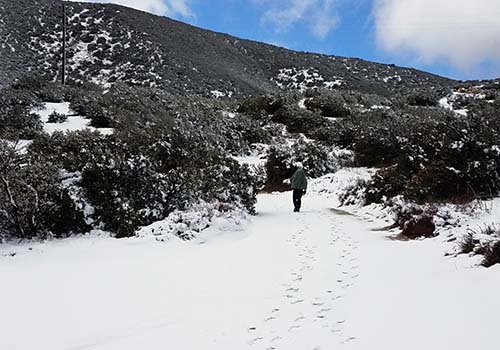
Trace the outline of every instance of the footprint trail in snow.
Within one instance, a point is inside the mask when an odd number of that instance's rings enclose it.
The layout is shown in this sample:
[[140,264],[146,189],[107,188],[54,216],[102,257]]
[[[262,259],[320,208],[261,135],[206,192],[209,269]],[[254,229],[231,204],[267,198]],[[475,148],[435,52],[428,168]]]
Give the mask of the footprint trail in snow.
[[[288,279],[282,285],[281,297],[274,307],[264,316],[248,343],[251,348],[268,350],[277,349],[303,349],[312,348],[321,349],[328,345],[345,343],[357,339],[346,331],[347,323],[339,306],[343,297],[347,295],[359,276],[356,253],[359,242],[355,241],[348,233],[338,229],[340,218],[334,215],[330,210],[323,208],[291,215],[289,219],[293,224],[288,237],[281,248],[289,252],[294,258],[289,266]],[[309,344],[313,340],[320,344]]]

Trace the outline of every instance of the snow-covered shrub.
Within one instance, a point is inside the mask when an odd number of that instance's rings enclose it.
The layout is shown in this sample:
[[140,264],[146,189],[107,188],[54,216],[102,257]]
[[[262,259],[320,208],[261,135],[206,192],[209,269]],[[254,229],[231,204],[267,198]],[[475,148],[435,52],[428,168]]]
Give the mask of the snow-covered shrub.
[[248,99],[240,103],[237,110],[240,113],[256,118],[261,118],[273,114],[280,109],[285,105],[284,99],[280,97],[270,96],[259,96],[252,98]]
[[16,238],[25,239],[38,238],[42,239],[51,236],[60,236],[81,232],[87,228],[82,217],[76,209],[68,194],[60,185],[58,170],[56,166],[30,154],[20,155],[11,147],[4,142],[0,142],[0,234],[6,238]]
[[493,225],[487,225],[476,230],[469,229],[460,243],[460,253],[465,254],[478,255],[482,255],[483,259],[481,263],[484,267],[490,267],[497,264],[500,264],[500,230],[496,225],[492,224]]
[[445,95],[445,93],[431,89],[422,90],[416,91],[407,96],[407,103],[412,106],[433,107],[437,106],[439,102],[441,96]]
[[236,155],[247,153],[250,149],[250,145],[254,143],[269,143],[271,138],[269,130],[265,126],[265,122],[242,114],[232,114],[225,111],[228,107],[209,99],[194,98],[178,99],[172,107],[172,115],[178,130],[182,130],[189,131],[191,139],[204,140],[212,148],[225,152],[229,152]]
[[68,117],[67,115],[59,113],[56,111],[55,111],[49,115],[48,120],[49,123],[62,123],[66,121],[67,121]]
[[188,207],[184,210],[176,210],[170,213],[165,219],[155,222],[150,225],[142,227],[137,231],[137,235],[141,237],[153,236],[160,241],[165,241],[176,237],[186,241],[197,237],[202,231],[210,226],[217,219],[222,218],[231,223],[238,224],[246,217],[246,213],[237,206],[226,203],[208,203],[201,201]]
[[[138,87],[132,87],[121,84],[114,84],[108,91],[104,91],[98,87],[96,87],[91,84],[88,84],[78,90],[79,94],[74,92],[71,94],[70,107],[77,113],[91,119],[91,125],[95,127],[116,127],[118,122],[127,123],[130,117],[139,117],[142,123],[146,123],[159,118],[164,114],[167,104],[166,98],[167,94],[158,90]],[[88,85],[88,89],[84,88]]]
[[133,156],[111,153],[106,154],[100,162],[92,164],[84,168],[82,175],[82,185],[86,196],[94,206],[96,216],[104,223],[107,229],[115,233],[118,238],[132,236],[137,228],[163,218],[171,211],[182,206],[183,197],[182,178],[182,174],[162,174],[155,172],[154,168],[148,159],[139,155]]
[[109,148],[114,139],[103,135],[97,132],[88,130],[82,130],[68,133],[56,132],[50,135],[45,134],[38,137],[34,140],[29,150],[30,154],[48,163],[57,165],[60,169],[64,169],[69,172],[77,172],[82,170],[84,166],[97,162],[102,158],[102,154]]
[[365,196],[366,204],[382,203],[389,198],[392,198],[401,194],[404,190],[404,185],[406,181],[406,178],[398,173],[396,167],[391,167],[380,169],[372,178],[368,183],[365,189]]
[[400,123],[398,123],[398,116],[394,111],[383,109],[376,109],[374,110],[359,110],[353,111],[352,115],[341,120],[334,121],[332,124],[332,134],[330,136],[335,144],[343,148],[349,148],[355,152],[355,161],[357,165],[370,167],[388,164],[396,161],[398,157],[400,149],[400,143],[398,139],[398,134],[402,132]]
[[278,97],[263,96],[245,101],[239,106],[238,111],[242,114],[251,118],[261,121],[261,126],[267,123],[268,126],[273,123],[283,124],[287,127],[287,131],[291,133],[302,133],[306,136],[330,145],[334,144],[332,125],[329,120],[322,116],[319,110],[311,111],[300,106],[298,102],[301,96],[292,95],[281,95]]
[[[368,188],[367,202],[380,202],[383,197],[389,198],[402,193],[406,198],[420,202],[444,201],[456,199],[467,200],[492,196],[500,192],[500,122],[495,114],[484,113],[467,116],[456,116],[444,111],[413,108],[392,119],[391,123],[397,126],[390,129],[390,134],[394,144],[394,164],[380,171]],[[385,130],[381,130],[373,134],[375,138],[377,133],[384,135]],[[354,149],[359,151],[355,144]],[[370,141],[367,146],[374,142]]]
[[325,119],[310,111],[302,109],[294,105],[292,106],[287,106],[276,111],[271,119],[273,122],[283,124],[287,126],[287,130],[291,133],[303,133],[309,137],[315,130],[328,126],[328,121]]
[[485,267],[490,267],[500,263],[500,238],[499,240],[493,241],[488,243],[485,248],[484,256],[484,260],[482,261],[482,265]]
[[323,116],[329,118],[344,118],[350,115],[350,111],[347,105],[346,101],[341,93],[336,91],[328,91],[322,90],[321,92],[310,98],[305,101],[305,107],[311,111],[320,113]]
[[318,143],[311,143],[300,141],[292,145],[286,144],[277,144],[272,146],[268,153],[268,159],[266,164],[267,180],[266,188],[271,191],[288,189],[288,186],[283,183],[284,180],[290,179],[296,169],[293,163],[298,162],[302,163],[307,176],[311,178],[317,178],[326,174],[335,172],[337,169],[337,160],[331,148],[322,145]]
[[408,203],[404,202],[393,203],[395,204],[391,207],[395,217],[395,225],[401,229],[404,236],[410,239],[424,238],[428,238],[436,236],[436,226],[434,222],[434,217],[438,210],[432,206],[421,206],[414,203]]
[[32,138],[42,130],[42,124],[39,116],[30,111],[35,107],[39,107],[40,103],[38,99],[28,92],[15,90],[11,88],[0,90],[0,138],[11,139],[19,138],[28,139]]
[[459,250],[461,254],[471,254],[475,252],[476,247],[480,242],[479,240],[475,238],[475,232],[472,230],[468,230],[468,232],[467,232],[459,243]]
[[[176,191],[175,182],[171,181],[167,183],[167,175],[160,173],[152,163],[145,149],[135,148],[119,139],[87,131],[66,134],[58,133],[36,140],[29,151],[49,164],[54,164],[66,173],[78,173],[82,175],[72,183],[72,191],[85,198],[93,209],[93,216],[91,222],[97,224],[102,223],[105,228],[113,232],[119,237],[134,235],[134,230],[140,225],[148,224],[152,221],[161,219],[170,211],[181,206],[172,198],[171,193]],[[73,196],[74,203],[85,215],[85,207]],[[179,196],[185,192],[178,190]],[[145,155],[141,154],[144,150]]]
[[293,133],[299,133],[303,134],[309,138],[319,141],[330,146],[336,143],[335,137],[336,133],[335,126],[331,121],[316,112],[312,112],[306,109],[301,108],[297,105],[288,105],[274,112],[270,119],[272,122],[282,124],[286,126],[288,132]]
[[[367,108],[376,105],[387,105],[391,102],[383,97],[351,91],[335,91],[323,89],[317,90],[306,90],[304,94],[288,94],[284,93],[276,97],[262,96],[245,101],[240,105],[238,110],[243,114],[267,122],[272,122],[285,125],[289,133],[301,133],[310,138],[324,143],[331,146],[351,147],[357,134],[364,129],[366,120],[374,119],[369,116],[364,117]],[[382,113],[385,109],[374,110],[371,113]],[[376,120],[372,120],[374,128],[380,123]],[[374,149],[373,153],[385,154]]]
[[[230,140],[240,140],[239,144],[235,145],[228,145],[228,151],[233,152],[240,152],[254,144],[263,144],[271,142],[270,132],[265,127],[266,125],[262,124],[255,120],[240,114],[231,119],[226,120],[225,124],[227,125],[224,136]],[[219,123],[223,123],[223,120],[219,119]]]
[[66,89],[65,100],[70,102],[70,109],[79,115],[88,117],[89,119],[93,115],[97,115],[100,110],[99,106],[99,102],[103,95],[105,91],[99,86],[91,83],[86,82],[80,86],[74,86]]
[[368,182],[366,179],[362,179],[360,178],[354,183],[350,185],[343,189],[339,194],[339,201],[341,206],[352,205],[364,205],[366,202],[366,189]]
[[12,84],[12,89],[16,91],[21,91],[29,94],[40,101],[58,103],[64,101],[64,88],[57,82],[53,82],[51,78],[35,73],[29,73],[22,76]]
[[[149,225],[154,222],[163,219],[175,210],[181,210],[191,204],[202,200],[208,203],[216,202],[239,206],[252,214],[260,182],[248,166],[240,164],[231,158],[225,148],[230,142],[224,145],[224,137],[208,128],[200,127],[204,121],[196,122],[194,116],[192,121],[184,119],[171,128],[170,123],[138,126],[134,124],[128,128],[118,129],[114,135],[104,136],[96,132],[84,131],[64,134],[58,133],[43,136],[34,141],[29,153],[67,173],[81,173],[81,178],[73,181],[71,190],[84,196],[92,208],[93,213],[92,222],[96,225],[102,224],[105,228],[115,233],[117,237],[124,237],[133,235],[138,227]],[[82,204],[75,201],[75,205],[85,214]]]
[[200,198],[211,203],[214,199],[221,202],[239,204],[253,214],[255,211],[256,195],[259,188],[259,183],[253,175],[248,165],[241,165],[233,159],[225,158],[227,159],[221,159],[212,165],[202,169],[198,175],[194,180],[200,188]]

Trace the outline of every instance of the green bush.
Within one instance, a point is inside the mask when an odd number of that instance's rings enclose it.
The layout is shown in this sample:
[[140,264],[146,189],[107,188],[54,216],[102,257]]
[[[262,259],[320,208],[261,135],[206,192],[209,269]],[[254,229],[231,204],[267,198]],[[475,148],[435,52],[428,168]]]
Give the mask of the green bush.
[[292,146],[281,144],[273,145],[268,152],[268,159],[266,165],[267,181],[266,186],[266,190],[270,191],[277,190],[285,190],[289,187],[283,184],[284,180],[290,179],[293,174],[297,169],[294,165],[297,161],[303,164],[306,175],[310,178],[317,178],[336,171],[337,167],[337,163],[329,148],[320,144],[303,142],[298,142]]
[[249,168],[241,165],[227,156],[227,151],[214,141],[224,136],[217,134],[206,135],[206,129],[182,119],[173,128],[169,125],[144,125],[121,130],[110,136],[104,136],[96,132],[84,131],[62,134],[44,135],[33,142],[29,153],[30,157],[53,165],[55,169],[63,169],[67,172],[81,174],[81,178],[73,184],[73,188],[81,188],[77,191],[94,209],[92,220],[96,223],[115,233],[116,237],[127,237],[133,235],[138,228],[163,219],[175,210],[181,210],[188,205],[201,201],[233,204],[246,209],[253,214],[257,191],[260,185],[259,179],[253,175]]
[[409,239],[428,238],[436,237],[436,226],[434,222],[434,217],[438,210],[432,206],[422,206],[412,203],[395,203],[392,208],[395,218],[395,226],[400,227],[402,235]]
[[7,139],[14,139],[19,138],[26,139],[30,139],[42,131],[42,124],[38,115],[31,112],[34,108],[41,106],[40,102],[28,92],[14,90],[8,88],[0,91],[0,137]]
[[467,200],[478,198],[490,197],[500,191],[499,177],[500,173],[500,150],[496,145],[500,144],[500,127],[498,119],[495,114],[479,113],[465,117],[453,115],[436,109],[412,108],[393,115],[389,121],[380,120],[374,123],[378,119],[366,120],[365,127],[357,129],[357,124],[352,128],[358,131],[350,134],[353,139],[352,148],[356,153],[358,164],[370,166],[387,164],[385,169],[381,169],[367,188],[367,203],[376,202],[400,194],[411,200],[421,203],[434,201]]
[[83,232],[88,228],[83,220],[83,215],[79,213],[66,192],[60,185],[57,167],[29,154],[25,156],[20,155],[10,146],[4,142],[0,142],[0,194],[0,236],[24,239],[39,238],[43,239],[49,236],[61,237],[69,234]]
[[494,225],[487,225],[477,230],[471,230],[470,228],[460,244],[460,253],[465,254],[475,254],[484,256],[481,262],[482,267],[491,267],[497,264],[500,264],[500,230]]
[[59,113],[55,111],[49,115],[48,120],[49,123],[62,123],[67,121],[68,120],[68,116],[64,114]]
[[485,267],[491,267],[497,264],[500,264],[500,240],[496,241],[488,244],[485,250],[484,256],[484,260],[482,261],[482,265]]
[[350,111],[344,98],[340,93],[332,92],[324,92],[306,100],[305,103],[306,108],[314,112],[319,112],[323,117],[332,118],[344,118],[350,115]]
[[285,105],[285,102],[282,98],[270,96],[261,96],[253,98],[243,101],[237,108],[238,113],[246,114],[255,118],[259,118],[264,117],[268,115],[273,114]]
[[56,103],[63,102],[64,98],[64,87],[57,82],[53,82],[49,77],[36,73],[29,73],[22,76],[12,84],[12,90],[19,91],[31,94],[35,98],[43,102],[51,102]]

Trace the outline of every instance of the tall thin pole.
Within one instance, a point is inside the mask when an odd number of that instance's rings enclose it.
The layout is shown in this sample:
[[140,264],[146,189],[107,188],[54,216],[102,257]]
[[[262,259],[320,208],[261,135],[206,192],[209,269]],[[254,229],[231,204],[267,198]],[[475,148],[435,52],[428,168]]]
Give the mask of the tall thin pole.
[[66,85],[66,52],[67,30],[67,23],[66,8],[66,4],[63,0],[63,17],[62,26],[63,30],[62,37],[62,77],[61,81],[62,85]]

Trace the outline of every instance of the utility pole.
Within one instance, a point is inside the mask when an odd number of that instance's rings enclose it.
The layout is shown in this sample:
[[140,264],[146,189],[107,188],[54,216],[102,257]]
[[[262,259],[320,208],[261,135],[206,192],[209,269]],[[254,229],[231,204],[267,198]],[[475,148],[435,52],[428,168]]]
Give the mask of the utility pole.
[[61,81],[62,85],[66,84],[66,55],[67,33],[67,22],[66,7],[66,3],[64,0],[62,3],[63,8],[62,33],[62,76]]

